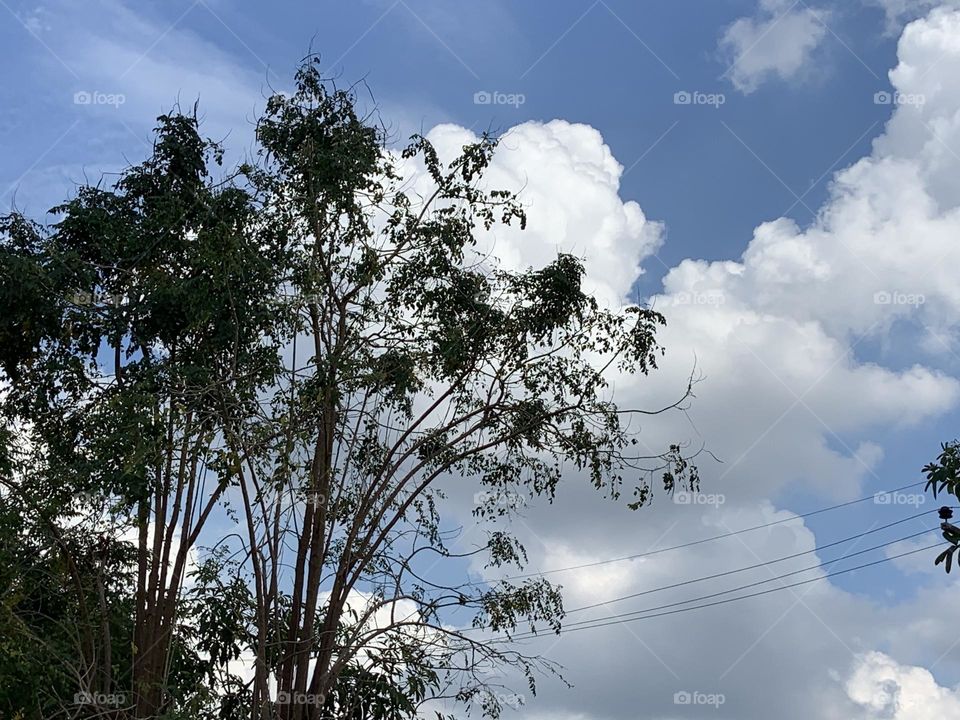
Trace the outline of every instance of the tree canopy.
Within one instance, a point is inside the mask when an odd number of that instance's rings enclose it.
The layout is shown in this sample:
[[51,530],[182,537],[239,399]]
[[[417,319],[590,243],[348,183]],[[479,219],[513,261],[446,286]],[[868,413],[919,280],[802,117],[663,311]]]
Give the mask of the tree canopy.
[[[0,415],[0,708],[8,717],[245,718],[296,720],[411,717],[429,701],[447,700],[499,715],[495,669],[517,667],[531,684],[551,663],[490,639],[524,629],[560,630],[563,613],[561,593],[544,579],[449,582],[475,554],[491,568],[523,568],[526,551],[506,521],[516,509],[502,498],[515,493],[550,499],[565,475],[580,477],[636,510],[648,502],[655,481],[669,491],[699,482],[679,445],[644,453],[629,418],[668,410],[617,407],[609,383],[615,373],[649,374],[662,354],[655,335],[665,319],[649,307],[604,308],[585,290],[583,261],[565,253],[541,268],[509,268],[484,252],[481,237],[496,225],[526,225],[525,207],[512,189],[489,189],[484,177],[499,141],[487,134],[447,162],[424,136],[394,150],[386,131],[361,111],[355,94],[323,77],[313,56],[298,69],[294,92],[273,94],[256,128],[257,150],[248,162],[226,169],[222,146],[202,136],[195,109],[159,117],[152,154],[110,185],[81,186],[47,228],[14,213],[0,219]],[[487,543],[473,551],[456,547],[441,488],[452,481],[483,491],[475,515],[486,521]]]

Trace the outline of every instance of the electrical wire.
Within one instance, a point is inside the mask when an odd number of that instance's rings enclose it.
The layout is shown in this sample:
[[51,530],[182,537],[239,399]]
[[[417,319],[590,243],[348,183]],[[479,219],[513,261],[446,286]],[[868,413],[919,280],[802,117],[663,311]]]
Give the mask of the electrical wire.
[[[748,566],[680,582],[619,597],[606,601],[571,609],[565,614],[570,614],[593,608],[666,590],[724,577],[775,564],[847,543],[929,514],[929,510],[832,542],[817,546],[809,550],[795,553]],[[916,534],[924,534],[938,528],[932,528]]]
[[635,554],[564,567],[508,576],[494,580],[465,583],[469,585],[489,584],[500,580],[507,581],[537,577],[575,570],[584,569],[617,562],[642,558],[677,550],[687,548],[714,541],[810,517],[838,509],[873,500],[880,495],[888,495],[922,485],[927,481],[920,481],[889,490],[879,492],[857,499],[785,518],[676,545]]
[[[636,621],[650,619],[678,614],[761,596],[824,580],[898,559],[934,549],[942,544],[938,542],[927,546],[884,558],[868,563],[825,574],[825,575],[753,593],[685,608],[679,608],[648,614],[655,608],[597,618],[561,629],[560,634]],[[505,636],[493,639],[492,642],[506,642],[540,637],[539,633],[529,632],[511,636]]]

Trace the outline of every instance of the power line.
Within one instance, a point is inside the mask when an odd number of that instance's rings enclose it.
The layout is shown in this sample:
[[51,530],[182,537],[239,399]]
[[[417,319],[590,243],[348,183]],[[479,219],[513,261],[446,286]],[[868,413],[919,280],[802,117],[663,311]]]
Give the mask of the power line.
[[[569,610],[566,614],[570,614],[662,591],[735,574],[775,564],[837,546],[921,517],[927,515],[930,511],[926,511],[838,540],[815,547],[809,550],[795,553],[770,560],[731,570],[680,582],[627,595]],[[916,534],[923,534],[937,528],[932,528]],[[866,551],[862,551],[855,554],[862,554]]]
[[[567,628],[563,628],[561,632],[573,632],[629,622],[667,616],[720,605],[760,596],[827,579],[933,549],[941,545],[939,542],[928,546],[891,556],[878,560],[809,579],[753,593],[685,608],[678,608],[649,614],[654,608],[628,613],[597,618]],[[496,642],[512,641],[540,637],[537,633],[529,632],[511,637],[503,636],[492,641]]]
[[[929,528],[922,531],[877,545],[830,560],[811,565],[804,568],[743,585],[730,589],[702,596],[638,611],[633,611],[624,615],[640,614],[700,601],[765,584],[788,577],[832,565],[849,558],[855,557],[927,534],[935,531],[939,528]],[[627,598],[618,598],[607,603],[600,603],[589,607],[596,607]],[[592,620],[588,620],[570,624],[575,625],[592,622]]]
[[[566,615],[664,591],[694,584],[776,564],[843,544],[889,528],[927,515],[931,511],[925,511],[898,520],[842,539],[819,545],[809,550],[790,554],[744,567],[699,577],[622,596],[564,611]],[[854,557],[926,534],[939,528],[930,528],[865,549],[781,575],[716,593],[639,611],[633,611],[624,615],[638,614],[703,600],[760,585],[836,563],[847,558]],[[572,623],[569,627],[594,621],[594,619]]]
[[920,481],[889,490],[879,492],[857,499],[785,518],[676,545],[625,556],[558,568],[509,576],[493,580],[466,583],[466,585],[477,585],[488,584],[502,580],[507,581],[537,577],[569,571],[589,568],[612,563],[642,558],[690,547],[721,539],[738,535],[769,527],[810,517],[834,510],[873,500],[879,495],[895,493],[925,484],[927,481]]

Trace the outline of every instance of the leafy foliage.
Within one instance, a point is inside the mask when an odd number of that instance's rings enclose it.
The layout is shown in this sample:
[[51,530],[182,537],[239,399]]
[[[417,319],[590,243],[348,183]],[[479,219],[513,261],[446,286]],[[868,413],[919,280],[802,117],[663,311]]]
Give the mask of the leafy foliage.
[[[941,444],[941,452],[936,461],[928,464],[923,469],[927,477],[926,491],[931,492],[935,498],[944,491],[958,498],[960,487],[960,440]],[[950,573],[952,567],[954,554],[960,549],[960,529],[949,522],[953,515],[952,509],[944,505],[939,512],[943,537],[950,545],[935,558],[935,565],[944,564],[945,572]]]
[[[445,484],[464,483],[480,492],[474,515],[488,529],[487,568],[522,568],[527,556],[519,537],[496,525],[523,509],[519,497],[551,499],[564,478],[579,476],[613,499],[632,491],[632,510],[648,503],[655,477],[668,492],[700,482],[680,445],[654,456],[638,455],[627,416],[609,397],[613,373],[649,374],[663,355],[655,337],[665,318],[649,308],[605,309],[583,289],[584,267],[579,258],[563,253],[542,268],[509,269],[484,253],[479,240],[496,225],[527,223],[522,205],[511,191],[486,188],[484,177],[498,142],[487,135],[447,160],[421,135],[400,152],[389,149],[384,131],[359,113],[355,96],[323,78],[313,57],[296,73],[296,92],[271,96],[257,128],[257,157],[218,179],[224,150],[200,135],[195,112],[160,116],[152,155],[108,188],[87,186],[55,210],[61,219],[46,229],[15,215],[0,219],[0,364],[7,379],[2,397],[0,551],[3,555],[0,669],[11,681],[0,706],[13,716],[48,718],[78,710],[65,699],[78,692],[122,698],[110,711],[118,717],[315,720],[320,717],[411,718],[432,701],[452,699],[496,718],[502,707],[492,689],[497,670],[514,667],[535,692],[535,675],[554,666],[484,637],[483,632],[514,633],[520,625],[559,632],[563,615],[561,591],[543,579],[445,585],[428,576],[435,562],[463,560],[448,548],[451,534],[441,515]],[[252,666],[252,680],[238,672],[241,661]]]

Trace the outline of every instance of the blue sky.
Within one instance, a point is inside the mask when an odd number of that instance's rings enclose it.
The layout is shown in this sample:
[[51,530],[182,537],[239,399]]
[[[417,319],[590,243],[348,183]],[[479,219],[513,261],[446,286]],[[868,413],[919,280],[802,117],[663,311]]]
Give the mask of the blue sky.
[[[312,46],[343,85],[362,79],[396,139],[449,124],[436,138],[442,148],[484,128],[506,133],[502,177],[529,188],[532,215],[540,214],[527,242],[504,236],[504,247],[533,262],[569,244],[592,262],[597,286],[620,297],[639,294],[668,314],[667,366],[654,387],[623,380],[625,398],[651,404],[670,397],[694,365],[704,374],[688,419],[650,429],[650,443],[702,439],[725,463],[704,465],[704,490],[725,495],[723,508],[679,508],[663,498],[639,514],[623,513],[572,483],[552,508],[534,508],[515,526],[528,537],[535,567],[546,568],[627,554],[803,512],[922,479],[919,470],[956,431],[960,398],[956,282],[960,162],[960,21],[952,2],[879,0],[626,0],[460,3],[425,0],[255,4],[220,0],[125,3],[121,0],[80,3],[1,0],[0,205],[37,217],[81,183],[143,158],[156,114],[198,100],[208,134],[224,139],[234,160],[252,147],[252,123],[271,88],[286,88],[298,61]],[[920,720],[957,711],[960,659],[955,628],[943,635],[922,614],[933,611],[944,627],[957,628],[951,585],[922,557],[831,580],[810,595],[703,612],[691,628],[671,618],[644,632],[580,633],[552,648],[578,692],[551,685],[525,716],[541,718],[627,718],[640,701],[651,718],[725,717],[762,718],[774,702],[788,705],[777,716]],[[808,548],[911,514],[915,506],[866,503],[657,565],[606,570],[566,580],[574,604]],[[728,700],[719,709],[675,705],[671,695],[682,690],[723,693]],[[453,491],[454,515],[469,521],[469,493]],[[886,103],[881,93],[897,93],[922,96],[923,103]],[[877,293],[923,297],[922,303],[876,301]],[[644,272],[611,281],[614,269],[638,264]],[[897,535],[873,536],[867,546]]]
[[[236,97],[235,119],[252,118],[258,90],[288,84],[292,68],[311,44],[345,82],[366,79],[388,122],[399,123],[402,134],[453,121],[466,127],[504,129],[522,121],[561,118],[597,127],[621,163],[632,168],[622,179],[622,196],[641,201],[646,213],[669,224],[670,241],[660,255],[668,266],[689,255],[718,260],[742,249],[756,222],[785,213],[805,224],[822,201],[830,169],[864,153],[891,108],[868,102],[877,90],[890,88],[885,73],[895,59],[896,36],[888,33],[881,9],[854,3],[838,8],[830,26],[838,36],[819,50],[825,65],[809,71],[799,87],[769,84],[747,97],[733,91],[725,77],[734,58],[716,48],[717,30],[753,10],[753,1],[554,2],[547,13],[539,3],[496,3],[470,8],[439,2],[280,3],[278,7],[244,3],[200,2],[138,3],[136,14],[152,27],[143,30],[145,46],[130,36],[128,62],[86,73],[87,61],[72,62],[74,47],[94,44],[58,36],[88,31],[106,46],[123,44],[97,16],[117,17],[106,4],[92,3],[82,11],[62,12],[54,5],[10,2],[0,34],[5,49],[4,118],[5,125],[3,190],[15,183],[22,202],[51,189],[39,173],[59,165],[76,165],[95,175],[102,166],[140,156],[153,113],[169,107],[176,98],[173,90],[149,92],[151,57],[174,53],[180,44],[213,48],[242,75],[251,97]],[[74,90],[148,96],[147,106],[108,106],[93,119],[88,107],[72,105]],[[725,94],[725,103],[718,111],[674,105],[673,94],[682,90]],[[180,99],[219,113],[201,80],[184,79]],[[524,105],[476,106],[473,95],[481,90],[524,94]],[[239,123],[228,145],[240,149],[249,139],[249,128]],[[660,278],[664,267],[650,266],[651,284]],[[78,119],[80,124],[49,149]]]

